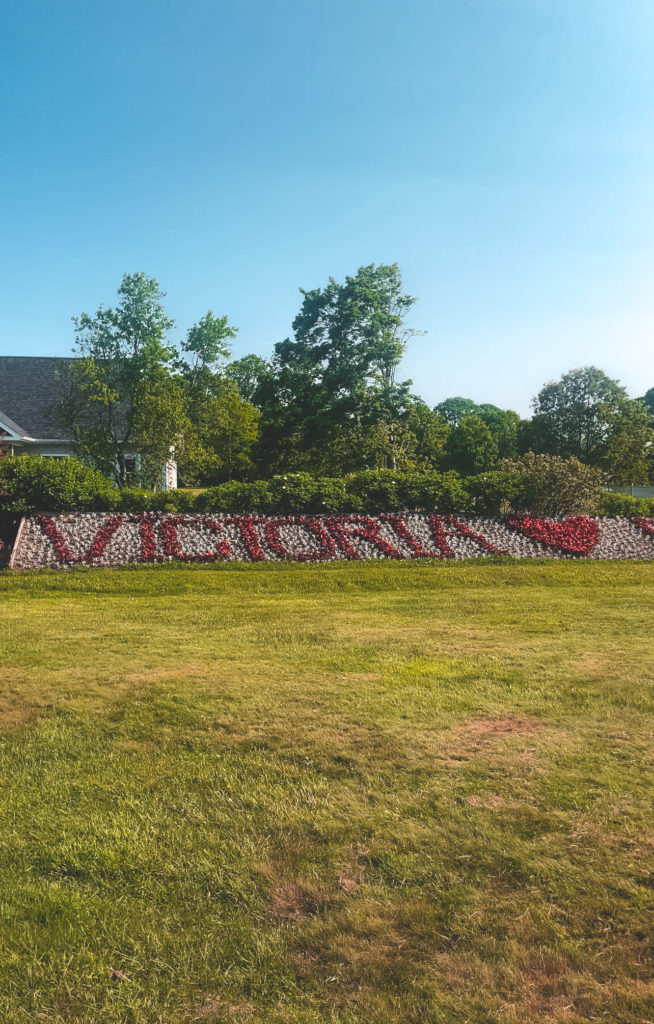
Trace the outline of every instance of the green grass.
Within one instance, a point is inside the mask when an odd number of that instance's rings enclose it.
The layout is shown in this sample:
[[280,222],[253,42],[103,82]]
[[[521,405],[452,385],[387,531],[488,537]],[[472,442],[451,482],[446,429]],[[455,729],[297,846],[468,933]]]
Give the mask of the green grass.
[[488,1024],[599,1021],[639,1024],[652,1020],[652,680],[653,564],[500,562],[441,565],[348,564],[315,566],[146,567],[0,576],[0,1020],[6,1024],[175,1024],[223,1022],[317,1024]]

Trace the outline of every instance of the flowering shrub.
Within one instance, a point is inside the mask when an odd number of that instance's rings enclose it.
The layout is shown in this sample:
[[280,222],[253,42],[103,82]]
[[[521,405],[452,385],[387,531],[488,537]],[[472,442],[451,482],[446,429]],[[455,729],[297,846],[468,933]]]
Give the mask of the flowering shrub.
[[59,515],[39,515],[23,520],[10,564],[18,569],[87,565],[111,565],[173,561],[198,562],[233,561],[287,561],[310,562],[369,559],[461,559],[492,554],[520,557],[623,559],[654,558],[654,518],[595,519],[578,515],[565,519],[545,519],[532,516],[516,516],[505,519],[459,518],[452,514],[309,515],[272,516],[135,513],[109,514],[70,513]]

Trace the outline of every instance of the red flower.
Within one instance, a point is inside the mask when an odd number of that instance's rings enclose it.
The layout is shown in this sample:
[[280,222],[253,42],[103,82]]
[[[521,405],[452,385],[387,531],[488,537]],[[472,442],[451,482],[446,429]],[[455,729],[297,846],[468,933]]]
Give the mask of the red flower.
[[342,552],[350,559],[359,559],[360,557],[351,543],[352,539],[361,538],[379,550],[387,557],[398,559],[403,559],[402,553],[380,534],[382,523],[366,515],[350,515],[348,516],[333,516],[325,519],[325,525],[338,544]]
[[222,525],[212,519],[205,519],[199,520],[195,517],[180,515],[169,515],[161,518],[158,524],[158,528],[163,541],[164,556],[177,560],[204,562],[229,559],[230,555],[230,547],[226,540],[221,540],[217,550],[198,553],[183,552],[180,548],[177,532],[177,526],[200,526],[217,535],[223,531]]
[[[291,516],[266,520],[264,527],[264,532],[267,544],[276,555],[284,560],[297,561],[319,561],[334,557],[335,552],[334,541],[316,517]],[[282,543],[279,530],[283,525],[298,525],[304,527],[310,531],[318,541],[320,546],[318,550],[298,551],[292,552]]]
[[646,534],[654,537],[654,517],[633,517],[632,522],[640,528]]
[[549,548],[553,548],[574,556],[586,556],[597,543],[599,536],[599,526],[595,520],[582,516],[571,517],[563,520],[543,519],[526,515],[507,519],[507,525],[518,532]]

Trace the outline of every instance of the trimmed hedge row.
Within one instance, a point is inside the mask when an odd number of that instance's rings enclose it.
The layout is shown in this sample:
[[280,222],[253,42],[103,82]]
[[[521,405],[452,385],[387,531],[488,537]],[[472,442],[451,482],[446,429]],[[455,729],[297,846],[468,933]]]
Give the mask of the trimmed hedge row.
[[[20,515],[40,512],[179,512],[258,513],[267,515],[407,511],[471,514],[495,517],[509,510],[539,512],[534,497],[533,479],[518,470],[501,470],[464,478],[453,472],[400,473],[387,470],[359,472],[343,478],[315,478],[302,472],[249,483],[229,482],[197,494],[183,490],[158,492],[129,489],[118,490],[101,474],[76,458],[58,460],[35,456],[5,457],[0,463],[0,515]],[[589,508],[586,494],[583,508],[566,499],[569,506],[546,514],[594,514],[604,516],[654,515],[654,499],[640,499],[624,494],[598,491],[593,508]]]

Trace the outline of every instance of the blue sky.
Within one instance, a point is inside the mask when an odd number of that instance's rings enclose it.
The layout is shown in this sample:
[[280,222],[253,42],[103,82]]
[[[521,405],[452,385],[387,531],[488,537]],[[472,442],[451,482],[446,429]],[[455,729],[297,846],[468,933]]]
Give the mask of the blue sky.
[[84,1],[5,0],[0,15],[1,192],[0,353],[68,355],[73,340],[70,316],[112,303],[123,272],[141,270],[159,279],[179,337],[210,308],[241,327],[233,353],[271,355],[273,344],[287,335],[300,301],[298,287],[316,287],[373,262],[398,262],[408,291],[419,298],[410,322],[429,333],[413,341],[402,370],[431,404],[456,393],[526,412],[539,386],[573,367],[595,362],[637,395],[654,386],[654,8],[650,0],[252,0]]

